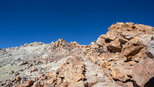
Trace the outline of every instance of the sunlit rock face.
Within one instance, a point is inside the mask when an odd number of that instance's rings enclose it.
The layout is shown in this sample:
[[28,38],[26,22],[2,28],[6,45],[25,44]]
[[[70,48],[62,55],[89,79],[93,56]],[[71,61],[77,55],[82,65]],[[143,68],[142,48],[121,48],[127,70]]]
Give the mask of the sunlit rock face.
[[0,86],[3,87],[154,87],[154,44],[154,28],[150,26],[140,24],[128,23],[123,23],[119,22],[110,26],[107,33],[99,36],[97,40],[93,42],[89,45],[81,45],[76,42],[71,42],[69,43],[62,39],[60,39],[57,41],[49,44],[45,44],[40,42],[35,42],[30,44],[26,44],[22,46],[4,49],[0,49]]

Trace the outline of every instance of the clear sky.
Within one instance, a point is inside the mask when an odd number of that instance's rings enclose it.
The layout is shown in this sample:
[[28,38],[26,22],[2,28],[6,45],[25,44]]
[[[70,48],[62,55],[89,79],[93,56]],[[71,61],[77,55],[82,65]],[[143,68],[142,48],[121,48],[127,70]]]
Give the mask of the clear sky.
[[53,41],[55,41],[59,38],[62,38],[69,42],[72,41],[76,41],[81,44],[90,44],[91,42],[96,40],[99,36],[99,35],[104,34],[108,31],[107,28],[112,24],[118,22],[131,22],[149,25],[154,27],[154,0],[0,0],[0,48],[3,48],[19,46],[25,44],[23,43],[40,42],[49,43]]

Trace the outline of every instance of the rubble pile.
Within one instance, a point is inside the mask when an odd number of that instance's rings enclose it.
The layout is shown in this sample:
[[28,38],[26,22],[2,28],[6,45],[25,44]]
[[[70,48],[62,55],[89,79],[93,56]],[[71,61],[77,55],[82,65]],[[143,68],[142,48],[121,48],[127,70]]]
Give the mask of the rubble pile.
[[0,86],[5,87],[154,87],[154,32],[154,28],[150,26],[140,24],[128,23],[120,23],[122,22],[111,25],[108,29],[109,31],[105,34],[100,36],[97,40],[93,42],[89,45],[81,45],[76,42],[72,42],[68,43],[65,40],[61,39],[55,42],[49,43],[51,44],[37,43],[37,42],[29,44],[25,44],[24,46],[12,48],[2,49],[0,51]]

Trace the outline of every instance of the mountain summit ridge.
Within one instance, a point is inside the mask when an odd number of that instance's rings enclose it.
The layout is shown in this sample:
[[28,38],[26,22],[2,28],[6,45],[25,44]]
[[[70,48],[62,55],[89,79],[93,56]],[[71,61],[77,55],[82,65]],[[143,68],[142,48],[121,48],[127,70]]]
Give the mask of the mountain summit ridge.
[[154,35],[154,28],[150,26],[140,24],[136,24],[128,22],[125,23],[119,22],[112,25],[107,29],[109,30],[105,35],[100,35],[97,40],[93,42],[89,45],[81,45],[76,42],[71,42],[69,43],[62,39],[60,39],[57,41],[49,44],[45,44],[40,42],[36,42],[18,47],[3,49],[0,50],[0,86],[5,87],[154,87],[154,81],[153,79],[154,75],[154,39],[153,41]]

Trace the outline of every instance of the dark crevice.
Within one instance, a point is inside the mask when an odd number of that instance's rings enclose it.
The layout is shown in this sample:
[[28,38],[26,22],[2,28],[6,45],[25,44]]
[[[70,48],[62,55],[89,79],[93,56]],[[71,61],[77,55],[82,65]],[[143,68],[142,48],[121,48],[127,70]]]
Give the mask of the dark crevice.
[[130,58],[126,58],[128,59],[124,60],[124,62],[128,62],[132,60]]
[[[126,58],[128,59],[124,60],[124,62],[128,62],[132,61],[131,58]],[[133,62],[139,63],[139,61],[135,61]]]
[[126,57],[133,56],[139,53],[140,51],[143,47],[139,47],[138,49],[133,51],[127,55],[126,56]]
[[137,81],[131,80],[131,82],[132,82],[134,87],[141,87],[135,82]]
[[134,25],[131,27],[134,29],[137,27]]
[[84,78],[83,81],[87,81],[87,78]]
[[127,81],[122,81],[118,79],[115,79],[113,78],[114,81],[118,82],[118,81],[123,83],[132,82],[134,87],[139,87],[139,85],[137,85],[136,81],[129,79],[125,80]]
[[84,69],[82,74],[85,76],[85,79],[84,77],[83,80],[83,81],[87,81],[87,80],[86,76],[84,75],[86,75],[86,65],[84,65]]
[[97,51],[96,52],[101,54],[101,53],[105,52],[101,49],[99,48],[95,50]]
[[109,52],[113,53],[120,52],[121,52],[121,48],[117,48],[112,46],[108,46],[107,48]]
[[105,41],[106,43],[110,43],[112,40],[108,38],[106,38]]
[[132,76],[130,75],[126,75],[130,78],[132,78]]
[[144,87],[154,87],[154,77],[153,77],[146,83],[145,83]]
[[113,78],[114,81],[119,81],[122,82],[118,79]]

